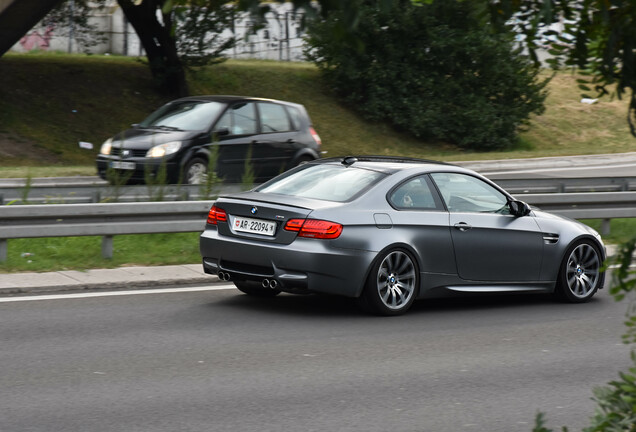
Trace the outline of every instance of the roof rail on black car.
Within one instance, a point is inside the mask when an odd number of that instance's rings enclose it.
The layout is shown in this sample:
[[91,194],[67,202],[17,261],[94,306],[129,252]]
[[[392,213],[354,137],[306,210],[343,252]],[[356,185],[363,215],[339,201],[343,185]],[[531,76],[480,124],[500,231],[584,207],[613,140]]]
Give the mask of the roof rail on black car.
[[446,162],[440,161],[416,158],[411,157],[391,156],[369,155],[356,156],[351,155],[343,157],[322,158],[321,161],[328,162],[337,161],[347,166],[352,165],[357,162],[375,162],[373,161],[382,162],[409,163],[425,163],[430,164],[453,165]]

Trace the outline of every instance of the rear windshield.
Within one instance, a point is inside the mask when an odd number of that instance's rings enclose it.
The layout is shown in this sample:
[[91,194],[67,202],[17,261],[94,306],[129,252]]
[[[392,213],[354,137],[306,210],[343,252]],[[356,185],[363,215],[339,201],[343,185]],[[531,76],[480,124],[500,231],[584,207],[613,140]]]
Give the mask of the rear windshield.
[[383,178],[385,174],[370,170],[336,165],[309,164],[303,166],[289,174],[273,180],[256,189],[257,192],[266,193],[271,193],[330,201],[344,202],[349,200]]

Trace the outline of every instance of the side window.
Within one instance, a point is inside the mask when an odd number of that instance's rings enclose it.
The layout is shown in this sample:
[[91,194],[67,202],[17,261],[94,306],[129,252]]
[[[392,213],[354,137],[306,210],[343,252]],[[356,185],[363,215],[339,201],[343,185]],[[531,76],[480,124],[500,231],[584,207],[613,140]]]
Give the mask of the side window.
[[442,206],[439,200],[433,192],[428,176],[419,176],[404,183],[392,192],[389,198],[390,203],[397,209],[426,210],[441,210]]
[[303,122],[302,121],[302,116],[301,112],[297,109],[293,107],[287,106],[286,108],[289,114],[292,121],[292,129],[295,130],[300,130],[302,126]]
[[290,120],[284,107],[281,105],[270,103],[259,103],[259,108],[262,133],[283,132],[293,130],[290,126]]
[[433,173],[431,175],[437,186],[447,207],[450,212],[469,212],[509,214],[509,210],[507,197],[502,193],[487,183],[475,177],[468,175],[456,173]]
[[224,128],[228,129],[231,135],[255,134],[257,129],[255,107],[255,103],[240,103],[229,108],[217,123],[215,130],[220,130]]

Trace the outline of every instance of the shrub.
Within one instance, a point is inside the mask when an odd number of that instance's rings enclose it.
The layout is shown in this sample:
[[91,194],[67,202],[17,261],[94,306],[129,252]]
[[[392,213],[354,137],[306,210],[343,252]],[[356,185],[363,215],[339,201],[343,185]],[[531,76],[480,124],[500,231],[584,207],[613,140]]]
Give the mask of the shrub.
[[464,148],[479,150],[505,149],[515,146],[518,129],[525,124],[531,113],[542,113],[547,81],[538,79],[539,70],[514,50],[512,35],[493,32],[475,2],[457,1],[436,1],[429,5],[414,6],[408,0],[393,0],[391,8],[378,8],[373,1],[361,1],[355,27],[344,26],[349,12],[341,9],[330,12],[326,20],[315,23],[310,27],[306,54],[321,70],[327,82],[340,97],[371,121],[385,121],[420,138],[446,140]]

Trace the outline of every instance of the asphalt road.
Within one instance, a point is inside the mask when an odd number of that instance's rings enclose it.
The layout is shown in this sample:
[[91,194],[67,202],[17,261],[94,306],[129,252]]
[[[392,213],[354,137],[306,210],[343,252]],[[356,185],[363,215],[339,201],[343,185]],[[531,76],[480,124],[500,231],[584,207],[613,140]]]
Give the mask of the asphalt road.
[[613,302],[605,290],[587,305],[560,304],[545,296],[419,301],[406,316],[394,318],[371,317],[358,312],[350,300],[330,297],[282,295],[274,299],[253,299],[231,290],[26,301],[0,302],[0,431],[171,431],[491,431],[531,431],[536,412],[544,411],[552,428],[568,425],[572,431],[580,430],[594,410],[591,389],[612,380],[630,365],[628,349],[619,342],[626,304]]

